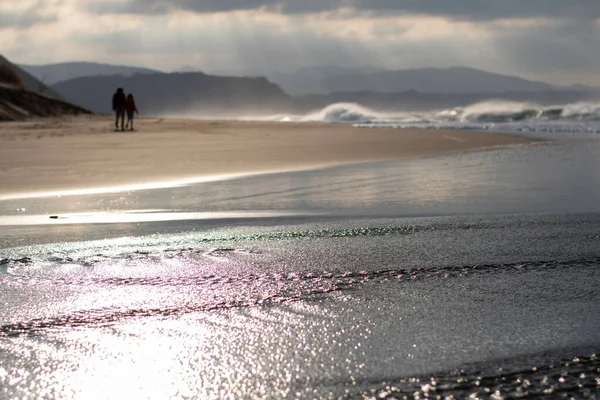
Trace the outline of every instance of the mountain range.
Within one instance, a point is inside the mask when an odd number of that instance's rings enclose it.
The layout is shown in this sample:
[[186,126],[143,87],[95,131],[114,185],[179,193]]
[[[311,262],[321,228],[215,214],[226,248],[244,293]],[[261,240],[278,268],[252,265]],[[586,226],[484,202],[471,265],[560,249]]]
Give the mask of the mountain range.
[[129,76],[139,73],[156,73],[160,71],[147,68],[115,65],[87,62],[69,62],[65,63],[60,63],[41,65],[28,65],[20,64],[19,67],[30,74],[34,76],[41,81],[48,85],[52,85],[59,82],[86,76],[113,75],[120,75]]
[[351,69],[336,67],[320,67],[300,70],[290,74],[280,74],[272,76],[273,81],[280,85],[285,91],[293,95],[318,94],[324,94],[343,91],[347,92],[368,91],[384,93],[396,93],[412,90],[422,93],[471,93],[482,92],[539,91],[550,90],[558,88],[551,84],[464,67],[442,68],[426,68],[399,70],[385,70],[373,68]]
[[[23,66],[36,76],[47,81],[58,80],[51,88],[71,102],[97,112],[110,112],[110,99],[117,86],[135,94],[140,109],[147,115],[241,116],[245,114],[312,111],[337,102],[354,102],[377,109],[412,110],[427,110],[463,106],[490,99],[536,102],[543,104],[561,104],[582,101],[593,101],[600,98],[599,91],[594,88],[581,85],[566,87],[464,67],[446,68],[427,68],[391,71],[369,66],[354,68],[331,66],[304,68],[292,73],[273,73],[264,77],[238,77],[211,75],[200,72],[179,72],[169,73],[142,68],[93,63],[67,63],[41,66]],[[182,71],[194,71],[193,66],[186,66]]]
[[290,97],[277,86],[263,78],[225,77],[191,72],[187,73],[166,73],[136,74],[129,76],[118,75],[81,77],[57,83],[52,87],[72,103],[81,105],[95,112],[106,113],[111,112],[111,98],[117,87],[123,87],[127,93],[131,92],[135,94],[137,106],[144,115],[176,115],[183,116],[191,112],[198,116],[239,115],[241,113],[261,113],[276,110],[282,111],[290,107]]
[[[394,93],[412,90],[422,93],[471,93],[486,92],[491,93],[517,91],[521,92],[555,90],[594,90],[584,85],[576,85],[568,87],[465,67],[389,70],[371,66],[351,68],[330,65],[309,67],[286,73],[254,73],[253,76],[264,76],[272,82],[278,85],[287,93],[293,96],[312,94],[323,94],[338,92],[370,91],[384,93]],[[153,69],[138,67],[85,62],[69,62],[56,64],[38,65],[18,65],[24,70],[49,85],[68,80],[85,76],[116,75],[130,76],[136,74],[148,74],[166,72]],[[193,66],[188,65],[180,68],[175,72],[200,72]],[[225,74],[239,76],[248,74]],[[224,75],[216,71],[215,75]]]

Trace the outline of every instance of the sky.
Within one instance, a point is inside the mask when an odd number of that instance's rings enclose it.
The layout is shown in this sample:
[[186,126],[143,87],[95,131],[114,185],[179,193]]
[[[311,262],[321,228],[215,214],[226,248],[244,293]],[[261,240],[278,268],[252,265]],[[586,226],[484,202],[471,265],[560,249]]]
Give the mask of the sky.
[[0,0],[0,52],[15,63],[40,64],[70,61],[89,61],[149,67],[167,71],[190,67],[208,72],[250,74],[266,74],[274,72],[289,72],[308,66],[338,65],[348,67],[376,66],[390,69],[465,66],[561,84],[578,83],[600,85],[600,1],[596,0]]

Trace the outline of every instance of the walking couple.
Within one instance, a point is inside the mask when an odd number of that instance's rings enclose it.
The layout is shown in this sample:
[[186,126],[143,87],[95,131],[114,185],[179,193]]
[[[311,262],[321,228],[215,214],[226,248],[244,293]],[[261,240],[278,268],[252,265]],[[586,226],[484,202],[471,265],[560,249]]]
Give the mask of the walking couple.
[[[118,88],[116,92],[113,96],[112,103],[112,107],[116,114],[115,127],[116,130],[119,130],[119,121],[120,119],[121,130],[123,131],[127,128],[133,131],[133,126],[134,112],[139,114],[136,106],[134,97],[132,93],[129,93],[126,97],[123,88]],[[125,112],[127,112],[127,122],[124,121],[125,117]]]

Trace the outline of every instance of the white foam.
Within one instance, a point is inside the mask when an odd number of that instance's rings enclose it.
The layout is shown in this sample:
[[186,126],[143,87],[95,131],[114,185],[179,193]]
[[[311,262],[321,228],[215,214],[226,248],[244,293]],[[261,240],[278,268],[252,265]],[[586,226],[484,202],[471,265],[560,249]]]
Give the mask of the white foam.
[[543,106],[533,103],[498,100],[490,100],[463,107],[424,112],[407,112],[403,111],[391,112],[374,110],[356,103],[335,103],[324,108],[302,115],[284,114],[255,118],[244,118],[249,120],[288,122],[312,122],[350,124],[362,127],[384,127],[442,129],[462,129],[485,130],[558,132],[577,132],[600,133],[600,104],[592,103],[579,103],[551,106]]
[[337,123],[373,123],[379,121],[386,121],[394,118],[394,114],[379,112],[375,111],[356,103],[334,103],[322,109],[310,112],[306,114],[278,114],[269,116],[257,117],[250,117],[240,118],[244,120],[271,121],[276,122],[314,122]]

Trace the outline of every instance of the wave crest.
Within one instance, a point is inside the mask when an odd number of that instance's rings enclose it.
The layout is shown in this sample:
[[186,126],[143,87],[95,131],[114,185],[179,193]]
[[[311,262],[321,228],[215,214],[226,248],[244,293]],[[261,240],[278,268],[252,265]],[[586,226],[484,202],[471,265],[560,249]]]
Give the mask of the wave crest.
[[434,115],[433,119],[446,122],[476,122],[499,123],[530,121],[600,121],[600,104],[588,103],[577,103],[564,105],[550,106],[542,106],[531,103],[525,103],[501,101],[496,101],[495,100],[478,103],[464,107],[458,107],[448,110],[441,111]]
[[320,110],[315,111],[302,115],[293,115],[285,114],[254,118],[245,118],[254,120],[282,122],[313,122],[336,123],[348,123],[361,124],[378,123],[395,119],[395,113],[388,113],[378,112],[356,103],[334,103]]
[[563,105],[543,106],[538,104],[495,100],[491,100],[460,107],[429,112],[377,111],[356,103],[336,103],[319,110],[302,115],[279,115],[249,119],[267,121],[290,122],[316,122],[337,124],[351,124],[374,127],[408,127],[479,129],[538,130],[574,132],[575,131],[600,132],[600,103],[575,103]]
[[368,123],[375,122],[381,119],[385,118],[385,116],[361,105],[356,103],[339,103],[330,105],[318,112],[313,114],[307,115],[307,120],[332,123]]

